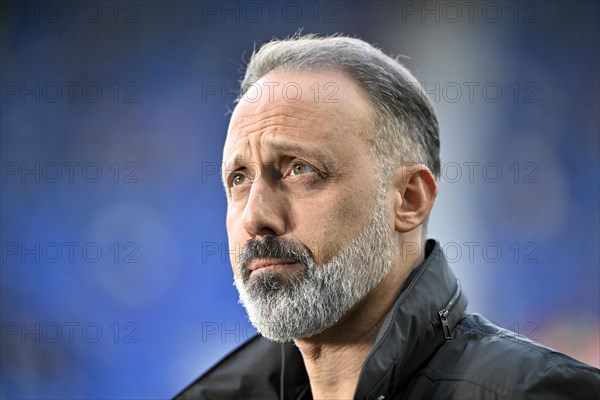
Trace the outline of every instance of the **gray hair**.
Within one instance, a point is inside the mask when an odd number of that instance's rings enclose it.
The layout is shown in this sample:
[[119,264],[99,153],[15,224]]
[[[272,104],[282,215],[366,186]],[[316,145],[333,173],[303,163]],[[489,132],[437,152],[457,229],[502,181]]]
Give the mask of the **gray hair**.
[[437,179],[440,175],[440,147],[438,123],[433,106],[415,77],[400,63],[373,46],[359,39],[335,35],[326,37],[298,34],[288,39],[271,41],[253,53],[247,67],[241,86],[240,98],[265,75],[274,70],[339,70],[349,75],[364,91],[369,99],[374,111],[369,142],[385,183],[396,169],[404,163],[422,163],[430,169]]

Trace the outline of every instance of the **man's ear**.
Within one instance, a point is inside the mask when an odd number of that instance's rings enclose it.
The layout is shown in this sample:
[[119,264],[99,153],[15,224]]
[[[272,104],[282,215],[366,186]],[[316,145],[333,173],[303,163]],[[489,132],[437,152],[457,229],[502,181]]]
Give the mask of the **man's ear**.
[[394,198],[393,201],[395,224],[395,231],[405,233],[411,231],[424,223],[431,211],[438,191],[437,183],[431,171],[424,164],[410,164],[399,167],[394,174],[391,181]]

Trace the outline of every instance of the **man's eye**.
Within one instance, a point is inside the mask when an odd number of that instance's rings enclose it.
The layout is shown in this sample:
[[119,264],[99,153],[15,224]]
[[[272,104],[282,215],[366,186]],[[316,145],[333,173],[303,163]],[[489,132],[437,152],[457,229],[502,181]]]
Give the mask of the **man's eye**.
[[246,178],[243,174],[237,173],[238,174],[234,174],[232,178],[232,186],[236,186],[240,185],[245,182]]
[[293,165],[291,172],[292,175],[301,175],[306,173],[315,172],[314,168],[304,163],[297,163]]

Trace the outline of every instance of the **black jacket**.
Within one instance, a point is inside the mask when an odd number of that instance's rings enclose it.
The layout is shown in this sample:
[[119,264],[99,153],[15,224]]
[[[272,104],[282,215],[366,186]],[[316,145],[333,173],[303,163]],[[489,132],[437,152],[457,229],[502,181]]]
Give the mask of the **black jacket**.
[[[371,351],[364,362],[355,394],[355,399],[579,399],[600,399],[600,371],[507,330],[495,326],[480,315],[466,313],[467,298],[461,293],[460,286],[448,265],[439,244],[429,240],[426,260],[410,274],[395,304],[388,314]],[[223,359],[179,394],[175,399],[286,399],[303,400],[312,398],[307,374],[299,351],[292,343],[276,344],[260,336],[255,336]]]

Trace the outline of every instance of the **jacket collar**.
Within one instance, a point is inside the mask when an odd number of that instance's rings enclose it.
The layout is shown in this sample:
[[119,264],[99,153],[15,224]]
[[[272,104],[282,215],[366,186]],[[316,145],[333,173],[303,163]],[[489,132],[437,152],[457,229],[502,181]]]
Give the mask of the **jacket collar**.
[[451,331],[464,313],[467,305],[467,299],[461,292],[458,281],[450,269],[439,243],[430,239],[426,244],[426,259],[410,273],[398,298],[387,316],[371,351],[364,362],[354,398],[376,398],[383,395],[387,398],[391,395],[400,392],[410,379],[445,341],[451,339]]

